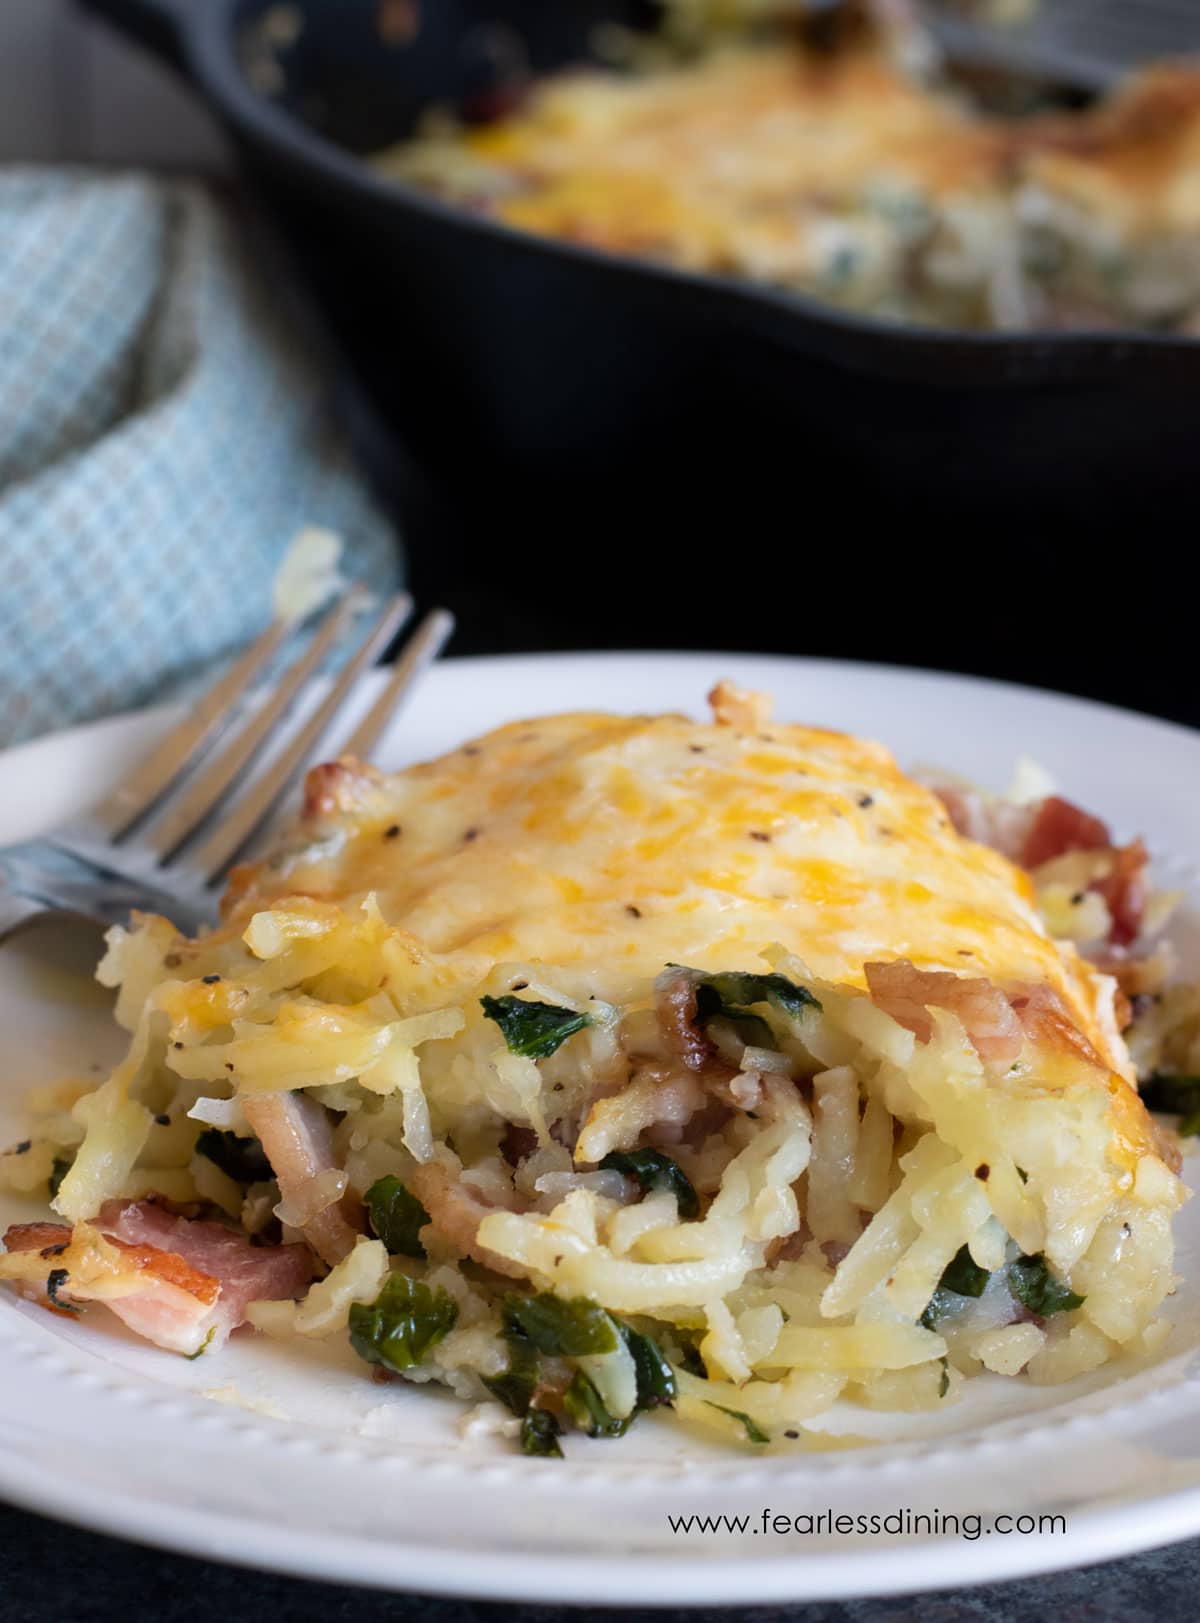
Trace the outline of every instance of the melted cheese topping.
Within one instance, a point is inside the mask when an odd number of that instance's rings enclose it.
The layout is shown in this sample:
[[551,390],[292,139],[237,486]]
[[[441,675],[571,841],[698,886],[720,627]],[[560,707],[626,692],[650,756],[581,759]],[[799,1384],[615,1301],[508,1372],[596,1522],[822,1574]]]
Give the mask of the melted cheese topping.
[[[725,48],[682,66],[622,76],[587,67],[548,78],[512,116],[475,129],[434,127],[378,158],[387,171],[535,233],[712,272],[805,289],[836,304],[963,325],[1033,326],[1081,319],[1077,299],[1136,321],[1183,320],[1197,302],[1196,234],[1200,229],[1200,73],[1185,65],[1146,70],[1110,101],[1090,110],[1004,120],[913,80],[883,50],[855,47],[825,58],[777,43],[759,48]],[[1126,285],[1139,268],[1123,260],[1167,252],[1175,257],[1139,272],[1149,288]]]
[[758,967],[762,950],[781,944],[821,978],[861,988],[866,961],[899,958],[1000,984],[1047,983],[1059,993],[1098,1061],[1082,1064],[1077,1050],[1039,1054],[1037,1082],[1052,1088],[1085,1080],[1113,1091],[1116,1135],[1134,1152],[1155,1144],[1113,1016],[1113,984],[1048,935],[1036,912],[1030,879],[1000,855],[957,835],[935,795],[906,777],[881,745],[802,725],[703,725],[678,715],[626,718],[603,714],[570,714],[511,724],[438,760],[386,778],[349,762],[322,768],[313,776],[303,845],[240,878],[233,925],[274,897],[296,893],[339,901],[375,893],[385,916],[454,968],[454,979],[479,981],[499,962],[581,966],[594,973],[596,995],[618,1003],[645,996],[650,981],[671,961],[714,970]]

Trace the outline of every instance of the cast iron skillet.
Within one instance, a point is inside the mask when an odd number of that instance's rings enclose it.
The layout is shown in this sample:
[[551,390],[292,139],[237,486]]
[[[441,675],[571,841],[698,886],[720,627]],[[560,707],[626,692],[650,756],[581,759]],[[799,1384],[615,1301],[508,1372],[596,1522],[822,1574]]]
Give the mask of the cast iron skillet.
[[[85,0],[87,5],[174,62],[226,124],[254,186],[282,227],[382,412],[431,476],[457,519],[444,533],[465,537],[452,565],[500,582],[537,574],[528,590],[547,597],[545,569],[579,571],[579,590],[603,590],[607,562],[630,548],[646,571],[638,602],[680,592],[684,572],[664,537],[735,550],[749,530],[797,567],[819,547],[845,570],[861,540],[913,526],[921,549],[1054,526],[1058,537],[1116,535],[1189,488],[1196,445],[1191,402],[1200,379],[1200,343],[1161,335],[995,336],[893,326],[839,313],[803,297],[645,264],[515,232],[379,178],[358,156],[405,134],[428,103],[486,93],[497,40],[518,38],[535,73],[583,56],[598,20],[644,21],[647,0],[421,0],[416,38],[388,43],[376,0]],[[762,614],[778,613],[791,579],[752,593]],[[728,610],[718,570],[706,573],[708,595]],[[494,555],[498,531],[519,541]],[[613,619],[634,611],[625,592]],[[748,640],[731,625],[725,645]]]

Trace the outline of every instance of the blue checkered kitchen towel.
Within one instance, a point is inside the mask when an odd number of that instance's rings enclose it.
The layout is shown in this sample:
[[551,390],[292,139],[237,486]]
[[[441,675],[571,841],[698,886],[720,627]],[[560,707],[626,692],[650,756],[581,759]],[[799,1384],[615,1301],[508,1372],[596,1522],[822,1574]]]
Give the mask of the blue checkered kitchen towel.
[[258,276],[233,222],[202,187],[129,175],[99,176],[78,170],[0,170],[0,746],[159,698],[251,638],[271,617],[271,582],[296,532],[310,524],[337,531],[344,539],[343,573],[385,589],[399,574],[396,538],[367,493],[330,416],[328,393],[280,312],[277,294]]

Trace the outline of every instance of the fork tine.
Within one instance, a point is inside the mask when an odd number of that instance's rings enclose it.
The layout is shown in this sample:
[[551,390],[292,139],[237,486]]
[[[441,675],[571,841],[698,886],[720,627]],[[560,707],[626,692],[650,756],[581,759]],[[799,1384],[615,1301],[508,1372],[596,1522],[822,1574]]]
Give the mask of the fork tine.
[[329,611],[306,652],[285,672],[270,696],[220,754],[170,806],[163,818],[148,834],[146,845],[162,860],[166,860],[199,825],[266,740],[297,699],[304,686],[343,635],[351,618],[362,608],[363,598],[351,593]]
[[438,608],[425,617],[395,665],[393,673],[375,704],[343,747],[343,754],[369,759],[381,734],[400,706],[407,698],[430,663],[438,656],[455,629],[455,617],[447,610]]
[[88,819],[115,840],[125,835],[158,801],[191,760],[204,750],[224,729],[230,719],[235,702],[267,666],[292,627],[276,620],[261,634],[199,701],[189,715],[135,768],[117,788],[88,812]]
[[199,847],[185,856],[186,865],[206,880],[215,879],[234,858],[300,772],[365,671],[374,663],[410,616],[414,605],[408,594],[400,594],[390,600],[376,620],[358,652],[346,664],[324,701],[274,762]]

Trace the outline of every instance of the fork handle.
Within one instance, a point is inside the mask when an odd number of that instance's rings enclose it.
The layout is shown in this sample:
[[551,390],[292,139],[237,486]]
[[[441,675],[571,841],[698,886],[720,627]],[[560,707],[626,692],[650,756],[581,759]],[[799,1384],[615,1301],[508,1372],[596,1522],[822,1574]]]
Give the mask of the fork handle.
[[133,909],[146,906],[146,891],[125,883],[118,877],[106,875],[100,884],[96,870],[45,839],[37,839],[0,849],[0,943],[42,916],[52,913],[64,914],[102,926],[126,921]]
[[21,883],[19,875],[15,881],[10,872],[6,854],[0,856],[0,942],[7,940],[47,911],[45,904],[35,897],[16,887]]

